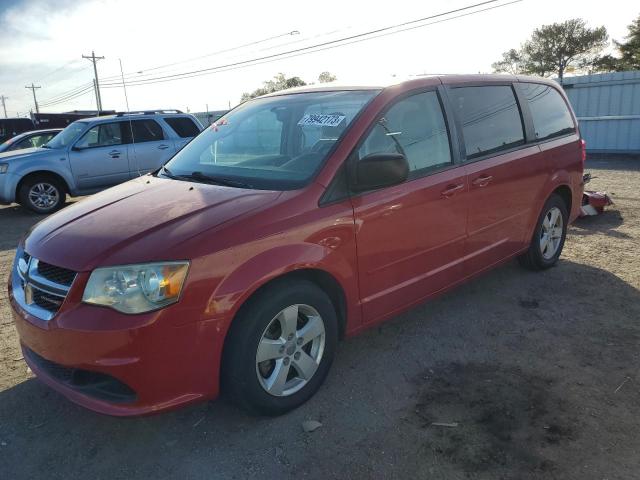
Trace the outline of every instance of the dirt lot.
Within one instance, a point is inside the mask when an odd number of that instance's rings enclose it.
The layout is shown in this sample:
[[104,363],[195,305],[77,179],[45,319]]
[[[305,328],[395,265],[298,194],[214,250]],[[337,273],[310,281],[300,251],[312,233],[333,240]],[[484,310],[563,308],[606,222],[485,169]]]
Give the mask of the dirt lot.
[[[334,367],[324,387],[309,403],[284,417],[269,419],[250,418],[222,400],[148,418],[118,419],[97,415],[72,404],[31,377],[20,355],[3,287],[0,298],[0,476],[7,479],[30,478],[274,478],[599,479],[631,479],[640,477],[640,395],[638,367],[640,356],[640,159],[594,159],[588,163],[596,177],[589,187],[611,191],[616,204],[603,216],[580,220],[571,229],[563,257],[556,268],[539,274],[523,271],[514,261],[433,302],[417,308],[380,327],[341,344]],[[38,220],[16,207],[0,208],[0,282],[5,283],[15,245],[22,233]],[[304,433],[300,425],[307,419],[319,420],[323,426],[312,433]]]

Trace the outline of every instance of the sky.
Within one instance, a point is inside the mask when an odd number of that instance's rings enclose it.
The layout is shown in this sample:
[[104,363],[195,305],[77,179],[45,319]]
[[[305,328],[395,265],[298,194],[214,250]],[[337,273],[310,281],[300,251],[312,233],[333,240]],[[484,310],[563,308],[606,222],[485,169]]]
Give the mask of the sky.
[[[329,71],[344,83],[381,82],[423,74],[491,72],[491,65],[506,50],[518,47],[539,26],[581,16],[592,27],[605,25],[612,39],[622,40],[631,21],[640,14],[640,4],[627,0],[592,1],[578,0],[503,0],[378,33],[377,38],[303,55],[265,59],[253,64],[241,64],[191,78],[140,85],[129,83],[150,79],[238,63],[420,19],[482,2],[478,0],[419,1],[414,0],[374,1],[319,0],[312,2],[281,0],[271,3],[253,0],[227,1],[181,0],[177,2],[151,0],[0,0],[0,95],[5,95],[8,116],[23,115],[34,108],[32,92],[24,87],[34,82],[42,113],[96,108],[92,62],[81,57],[92,53],[106,58],[97,62],[103,109],[127,110],[126,97],[131,110],[162,108],[195,112],[226,109],[237,104],[243,92],[252,91],[279,72],[301,78],[311,84],[322,71]],[[120,61],[127,84],[126,93],[122,87]],[[501,7],[472,14],[468,13],[496,6]]]

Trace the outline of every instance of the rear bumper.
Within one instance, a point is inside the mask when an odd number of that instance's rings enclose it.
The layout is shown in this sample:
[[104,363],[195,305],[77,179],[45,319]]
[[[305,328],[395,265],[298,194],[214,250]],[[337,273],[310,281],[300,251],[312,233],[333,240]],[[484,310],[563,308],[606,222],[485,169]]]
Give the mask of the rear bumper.
[[184,322],[186,312],[176,304],[172,307],[145,315],[125,316],[131,328],[105,329],[109,325],[122,325],[122,314],[109,309],[80,304],[65,309],[65,304],[52,320],[45,322],[24,311],[12,296],[10,287],[10,300],[14,318],[26,362],[39,379],[74,402],[99,413],[118,416],[143,415],[170,409],[200,400],[215,398],[218,394],[219,365],[222,343],[218,321],[193,321],[176,325],[177,318]]

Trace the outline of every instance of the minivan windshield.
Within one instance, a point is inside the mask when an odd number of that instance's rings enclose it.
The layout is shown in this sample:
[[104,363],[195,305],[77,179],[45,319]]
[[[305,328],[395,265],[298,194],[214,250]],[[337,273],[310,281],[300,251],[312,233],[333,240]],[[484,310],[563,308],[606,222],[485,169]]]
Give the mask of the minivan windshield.
[[163,176],[195,181],[261,189],[284,190],[299,188],[309,182],[357,115],[370,100],[378,94],[379,90],[347,90],[299,93],[256,99],[239,106],[218,120],[182,149],[158,174]]
[[63,148],[67,146],[73,142],[86,128],[87,124],[86,122],[74,122],[69,125],[46,144],[43,147],[55,149]]

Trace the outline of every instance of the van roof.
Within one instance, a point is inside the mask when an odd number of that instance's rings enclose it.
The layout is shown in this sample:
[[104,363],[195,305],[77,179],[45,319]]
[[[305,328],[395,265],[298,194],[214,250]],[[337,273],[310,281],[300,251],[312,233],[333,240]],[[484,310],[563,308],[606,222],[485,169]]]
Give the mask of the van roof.
[[524,82],[528,82],[549,84],[558,87],[557,82],[545,78],[532,76],[504,74],[444,74],[442,75],[425,75],[403,79],[393,78],[386,81],[372,83],[352,84],[347,84],[339,82],[334,82],[302,86],[279,91],[264,95],[260,98],[300,93],[328,91],[371,90],[379,90],[399,86],[403,88],[410,87],[416,88],[432,86],[441,84],[446,85],[454,85],[474,83]]

